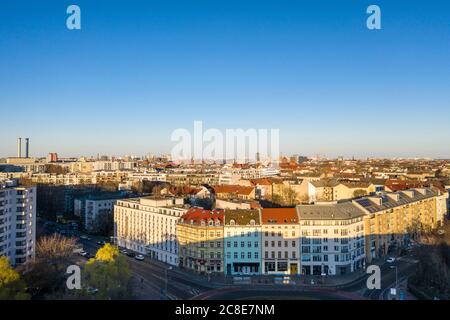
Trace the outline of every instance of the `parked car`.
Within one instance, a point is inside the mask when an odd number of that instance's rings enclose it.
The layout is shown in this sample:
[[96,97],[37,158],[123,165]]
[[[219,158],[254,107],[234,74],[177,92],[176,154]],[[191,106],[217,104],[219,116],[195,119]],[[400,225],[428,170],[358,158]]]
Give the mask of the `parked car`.
[[124,249],[120,250],[121,253],[125,255],[129,254],[128,253],[128,251]]
[[99,290],[97,288],[89,287],[88,289],[87,287],[87,292],[90,294],[96,294]]
[[98,241],[97,244],[100,245],[104,245],[107,243],[105,241],[101,240],[102,241]]
[[144,256],[140,254],[139,254],[135,256],[135,259],[141,261],[145,260],[144,259]]
[[385,261],[388,263],[394,263],[396,259],[394,257],[390,257]]
[[86,257],[88,253],[85,251],[83,250],[79,252],[80,255],[84,257]]
[[90,241],[92,239],[86,235],[81,235],[80,238],[81,239]]
[[136,255],[132,252],[127,252],[127,256],[132,257],[134,257]]

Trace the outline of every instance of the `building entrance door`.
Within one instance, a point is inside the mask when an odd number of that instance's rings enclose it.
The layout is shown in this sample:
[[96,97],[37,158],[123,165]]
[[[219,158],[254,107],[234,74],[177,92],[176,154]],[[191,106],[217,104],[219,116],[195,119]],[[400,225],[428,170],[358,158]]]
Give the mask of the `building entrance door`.
[[291,264],[290,265],[290,274],[297,274],[298,272],[298,268],[297,264],[293,263]]

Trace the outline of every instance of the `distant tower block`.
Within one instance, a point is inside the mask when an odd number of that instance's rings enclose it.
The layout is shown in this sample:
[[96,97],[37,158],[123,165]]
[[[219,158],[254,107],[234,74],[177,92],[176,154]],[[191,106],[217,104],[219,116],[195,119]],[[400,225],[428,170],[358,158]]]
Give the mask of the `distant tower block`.
[[21,140],[23,140],[19,137],[17,141],[17,157],[20,158],[21,158],[21,147],[22,149],[21,144]]
[[26,138],[25,141],[25,158],[29,158],[29,138]]

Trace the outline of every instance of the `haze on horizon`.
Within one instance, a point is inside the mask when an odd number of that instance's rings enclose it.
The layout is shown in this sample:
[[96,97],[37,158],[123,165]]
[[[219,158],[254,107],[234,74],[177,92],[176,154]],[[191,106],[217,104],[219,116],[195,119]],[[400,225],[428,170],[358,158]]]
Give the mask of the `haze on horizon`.
[[170,141],[171,132],[178,128],[192,129],[194,120],[203,120],[205,128],[280,129],[280,149],[283,154],[384,158],[405,157],[450,158],[450,148],[446,138],[450,136],[450,40],[450,3],[446,1],[376,1],[382,11],[382,31],[370,31],[365,27],[367,3],[355,0],[342,2],[320,0],[306,3],[299,1],[137,1],[118,2],[77,0],[82,12],[82,31],[68,31],[65,25],[67,3],[51,1],[29,2],[20,0],[3,3],[0,13],[0,157],[15,156],[17,137],[30,137],[30,155],[43,157],[49,152],[56,152],[63,157],[104,154],[121,156],[169,153],[174,143]]

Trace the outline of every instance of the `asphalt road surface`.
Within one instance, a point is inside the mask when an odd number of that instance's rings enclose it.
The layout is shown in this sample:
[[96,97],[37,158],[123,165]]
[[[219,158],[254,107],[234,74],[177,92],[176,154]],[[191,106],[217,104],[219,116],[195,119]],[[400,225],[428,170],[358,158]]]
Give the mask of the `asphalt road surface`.
[[[189,299],[205,291],[212,289],[212,288],[189,279],[189,277],[185,274],[180,273],[176,270],[169,270],[167,265],[157,262],[151,261],[146,257],[144,261],[139,261],[131,257],[125,256],[128,262],[133,275],[138,284],[143,284],[138,292],[144,290],[146,291],[141,293],[146,296],[165,297],[164,293],[167,286],[167,295],[169,299]],[[93,239],[90,241],[81,239],[80,241],[83,245],[83,249],[93,255],[95,255],[96,251],[101,247],[96,243],[97,239]]]

